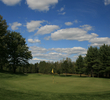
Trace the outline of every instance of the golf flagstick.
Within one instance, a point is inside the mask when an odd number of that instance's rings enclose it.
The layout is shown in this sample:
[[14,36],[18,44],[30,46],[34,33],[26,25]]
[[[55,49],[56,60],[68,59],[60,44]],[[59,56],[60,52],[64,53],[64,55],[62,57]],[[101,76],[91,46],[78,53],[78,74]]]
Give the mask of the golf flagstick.
[[54,82],[54,72],[52,68],[53,80],[53,84]]

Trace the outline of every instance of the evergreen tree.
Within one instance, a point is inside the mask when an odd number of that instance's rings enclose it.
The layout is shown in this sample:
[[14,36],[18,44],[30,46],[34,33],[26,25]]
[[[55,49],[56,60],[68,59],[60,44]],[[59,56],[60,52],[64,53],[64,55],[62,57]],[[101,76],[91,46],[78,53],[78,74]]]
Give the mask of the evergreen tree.
[[76,61],[77,68],[80,75],[81,78],[81,75],[83,72],[84,63],[83,58],[80,54]]
[[100,56],[101,66],[100,73],[103,78],[105,73],[106,75],[106,77],[108,73],[110,77],[110,46],[104,44],[104,45],[101,46],[99,50],[100,55],[99,58]]
[[91,73],[91,77],[94,76],[94,70],[99,68],[99,67],[98,65],[96,69],[97,62],[98,63],[100,63],[99,58],[99,52],[97,47],[93,47],[91,45],[88,49],[86,56],[87,65],[87,69],[88,73]]
[[63,67],[65,74],[66,77],[68,70],[68,63],[66,59],[63,64]]

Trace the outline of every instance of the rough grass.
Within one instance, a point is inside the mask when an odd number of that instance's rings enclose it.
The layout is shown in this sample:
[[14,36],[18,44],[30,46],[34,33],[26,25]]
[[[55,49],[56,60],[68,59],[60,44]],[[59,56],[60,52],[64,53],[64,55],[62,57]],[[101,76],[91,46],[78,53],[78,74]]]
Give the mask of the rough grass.
[[53,80],[53,76],[51,75],[33,74],[24,75],[20,74],[20,75],[4,73],[0,73],[0,100],[37,100],[110,100],[110,79],[98,78],[83,77],[73,76],[69,75],[71,76],[65,77],[64,75],[58,76],[54,76],[54,83]]

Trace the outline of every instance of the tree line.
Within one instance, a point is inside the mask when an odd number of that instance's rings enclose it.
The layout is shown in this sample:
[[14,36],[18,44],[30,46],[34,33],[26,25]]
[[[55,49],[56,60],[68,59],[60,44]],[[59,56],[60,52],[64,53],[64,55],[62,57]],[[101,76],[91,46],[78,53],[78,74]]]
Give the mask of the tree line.
[[37,62],[34,64],[28,63],[29,59],[32,59],[32,56],[31,51],[27,50],[29,49],[24,38],[19,33],[7,30],[8,27],[6,23],[6,20],[3,20],[3,18],[0,14],[0,70],[4,70],[8,71],[24,73],[38,73],[51,74],[52,69],[55,71],[53,72],[59,74],[65,73],[65,75],[70,74],[80,74],[81,77],[83,73],[84,74],[87,75],[91,77],[110,77],[110,46],[108,45],[103,44],[102,46],[98,47],[94,47],[90,46],[87,51],[87,54],[83,58],[80,54],[78,57],[75,62],[68,58],[55,62],[50,62],[40,61],[39,63]]
[[[82,75],[83,74],[88,75],[90,77],[110,77],[110,46],[105,44],[103,45],[98,48],[99,47],[94,47],[90,46],[87,51],[87,53],[85,57],[82,57],[80,54],[76,60],[76,62],[73,61],[69,58],[64,59],[56,62],[50,62],[40,61],[38,64],[38,62],[34,64],[23,65],[18,67],[17,70],[17,72],[28,73],[36,73],[51,74],[52,69],[53,69],[55,74],[60,74],[58,75],[65,73],[65,77],[68,73],[71,74],[80,74],[81,77]],[[10,69],[12,68],[8,69],[10,71],[13,69]],[[5,69],[7,68],[5,67],[4,67]]]

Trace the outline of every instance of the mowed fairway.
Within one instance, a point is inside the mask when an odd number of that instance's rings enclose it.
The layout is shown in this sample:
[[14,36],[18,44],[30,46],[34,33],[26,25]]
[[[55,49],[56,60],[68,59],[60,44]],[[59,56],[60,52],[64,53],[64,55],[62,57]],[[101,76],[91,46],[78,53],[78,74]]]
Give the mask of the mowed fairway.
[[53,76],[51,75],[33,74],[24,75],[8,74],[4,73],[0,73],[0,100],[110,100],[110,79],[99,78],[81,77],[69,76],[71,77],[59,76],[55,76],[54,79],[54,83],[53,80]]

